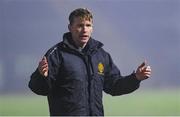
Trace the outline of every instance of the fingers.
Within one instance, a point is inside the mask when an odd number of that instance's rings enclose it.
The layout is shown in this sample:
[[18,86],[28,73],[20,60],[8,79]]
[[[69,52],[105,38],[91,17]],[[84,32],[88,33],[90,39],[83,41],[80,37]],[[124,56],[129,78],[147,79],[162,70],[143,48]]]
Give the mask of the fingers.
[[44,65],[40,68],[43,73],[47,71],[48,69],[48,64],[46,64]]
[[149,78],[151,75],[151,68],[148,64],[147,66],[147,62],[145,61],[137,68],[136,72],[136,76],[138,80],[143,80]]
[[44,58],[39,62],[40,69],[41,67],[42,69],[48,66],[48,63],[46,57],[42,57]]
[[41,65],[47,64],[47,60],[46,57],[43,57],[43,58],[40,62]]
[[151,70],[150,66],[148,66],[144,68],[143,71],[143,75],[147,78],[149,78],[151,75]]
[[151,72],[151,67],[149,66],[145,66],[147,67],[143,67],[142,71],[145,72]]
[[151,72],[144,72],[144,76],[150,76],[151,74]]
[[144,75],[145,80],[146,79],[150,77],[152,75],[149,73],[145,74]]
[[47,59],[48,58],[44,57],[43,58],[39,63],[38,69],[41,75],[45,76],[45,78],[48,74],[48,64]]

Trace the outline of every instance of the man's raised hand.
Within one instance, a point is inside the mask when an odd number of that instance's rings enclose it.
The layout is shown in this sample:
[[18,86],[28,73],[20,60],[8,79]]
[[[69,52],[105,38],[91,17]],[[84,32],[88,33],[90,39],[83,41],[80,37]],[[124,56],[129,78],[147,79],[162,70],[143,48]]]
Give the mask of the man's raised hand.
[[144,61],[137,69],[135,75],[136,73],[136,78],[139,80],[144,80],[150,77],[151,73],[151,69],[149,65],[148,66],[146,61]]
[[45,77],[49,76],[48,75],[48,62],[46,57],[44,56],[42,60],[39,62],[38,69],[41,75]]

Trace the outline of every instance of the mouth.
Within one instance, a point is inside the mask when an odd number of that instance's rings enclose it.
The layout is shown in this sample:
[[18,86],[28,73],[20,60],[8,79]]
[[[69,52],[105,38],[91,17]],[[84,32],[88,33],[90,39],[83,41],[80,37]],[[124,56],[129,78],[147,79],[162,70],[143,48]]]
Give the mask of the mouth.
[[84,38],[90,37],[87,35],[82,35],[79,37]]

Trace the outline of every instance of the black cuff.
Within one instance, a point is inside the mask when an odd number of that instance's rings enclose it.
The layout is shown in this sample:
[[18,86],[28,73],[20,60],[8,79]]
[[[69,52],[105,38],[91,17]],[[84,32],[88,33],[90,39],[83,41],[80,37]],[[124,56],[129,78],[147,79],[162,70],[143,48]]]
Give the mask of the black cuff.
[[142,81],[137,79],[135,71],[133,71],[133,73],[131,75],[135,82],[140,83]]

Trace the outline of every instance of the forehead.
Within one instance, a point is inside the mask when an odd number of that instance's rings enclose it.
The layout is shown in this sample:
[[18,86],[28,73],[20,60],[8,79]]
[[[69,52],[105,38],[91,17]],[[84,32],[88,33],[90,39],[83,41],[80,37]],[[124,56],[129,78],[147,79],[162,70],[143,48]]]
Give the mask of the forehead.
[[74,25],[75,24],[79,23],[77,24],[82,23],[91,23],[92,25],[93,22],[91,18],[81,17],[75,17],[73,21]]

